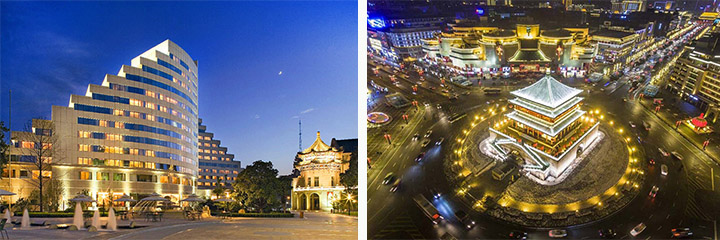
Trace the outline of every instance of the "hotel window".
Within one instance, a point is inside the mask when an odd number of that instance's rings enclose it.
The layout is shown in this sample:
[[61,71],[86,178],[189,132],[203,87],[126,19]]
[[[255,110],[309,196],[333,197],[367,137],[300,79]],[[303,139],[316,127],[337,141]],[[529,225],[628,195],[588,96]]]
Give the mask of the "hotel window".
[[154,115],[147,114],[146,117],[147,120],[154,121],[156,120]]
[[90,132],[84,131],[78,131],[78,137],[81,138],[89,138],[90,136]]
[[91,178],[91,173],[89,172],[84,171],[80,171],[79,174],[79,179],[82,180],[90,180]]
[[90,151],[90,145],[84,144],[80,144],[78,145],[79,147],[78,151],[80,151],[85,152]]
[[110,173],[104,172],[100,172],[96,173],[96,179],[99,180],[106,181],[110,180]]
[[333,178],[331,175],[331,186],[330,184],[331,187],[335,186],[334,176]]
[[306,183],[308,187],[312,186],[311,178],[309,176],[307,179],[307,183]]
[[91,165],[92,162],[90,158],[78,158],[78,164],[81,165]]
[[114,173],[113,176],[113,181],[126,181],[126,174],[124,173]]
[[168,183],[168,176],[160,176],[160,183]]
[[156,104],[155,106],[155,104],[150,102],[146,102],[146,108],[155,109]]
[[314,180],[314,186],[317,186],[315,187],[319,186],[319,177],[315,177]]
[[179,184],[179,178],[177,177],[171,177],[172,179],[172,183],[175,184]]
[[122,110],[114,109],[113,111],[113,115],[119,116],[123,116],[124,115],[124,111]]
[[212,147],[217,147],[217,145],[216,144],[212,144]]
[[99,126],[106,127],[108,126],[108,122],[105,120],[100,120],[99,122]]
[[135,99],[130,99],[130,105],[137,106],[142,106],[142,101]]
[[32,142],[22,141],[22,148],[34,148],[35,146],[34,142]]
[[156,97],[156,94],[154,92],[147,90],[146,91],[146,95],[154,98]]

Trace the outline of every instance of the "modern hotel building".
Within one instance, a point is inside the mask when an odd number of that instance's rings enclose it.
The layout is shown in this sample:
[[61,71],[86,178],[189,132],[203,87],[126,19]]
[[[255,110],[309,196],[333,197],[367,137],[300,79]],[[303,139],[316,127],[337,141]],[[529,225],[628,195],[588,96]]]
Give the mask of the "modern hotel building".
[[[59,140],[53,145],[57,153],[52,160],[52,177],[62,183],[64,190],[61,198],[64,202],[85,189],[99,202],[107,201],[111,195],[115,198],[123,194],[143,194],[158,193],[175,201],[195,191],[195,184],[198,171],[198,93],[197,63],[181,48],[173,42],[166,40],[131,60],[131,65],[123,65],[117,75],[107,74],[100,85],[90,84],[84,95],[71,95],[68,106],[52,106],[53,135]],[[21,138],[15,138],[15,148],[21,148],[26,145]]]
[[199,174],[197,183],[200,196],[211,196],[210,191],[199,191],[202,190],[208,190],[216,188],[219,182],[224,188],[232,188],[231,184],[235,181],[238,173],[242,171],[241,162],[234,160],[234,155],[227,153],[227,148],[221,146],[221,141],[214,138],[214,134],[206,131],[208,126],[202,125],[202,119],[199,119],[199,141],[198,146],[199,152],[198,161],[198,168]]

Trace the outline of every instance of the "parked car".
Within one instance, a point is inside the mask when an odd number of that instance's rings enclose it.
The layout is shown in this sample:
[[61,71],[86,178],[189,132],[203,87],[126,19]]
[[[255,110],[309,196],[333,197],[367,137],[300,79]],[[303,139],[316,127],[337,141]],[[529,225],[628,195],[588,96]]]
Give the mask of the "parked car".
[[644,223],[640,223],[632,229],[630,233],[632,236],[636,236],[643,232],[646,228],[647,227]]
[[663,164],[661,166],[661,174],[666,176],[668,173],[668,169],[667,165]]
[[549,237],[554,238],[562,238],[567,236],[567,232],[566,230],[558,229],[553,229],[548,232]]
[[671,230],[673,239],[674,238],[685,238],[689,237],[693,235],[692,231],[688,228],[676,228]]

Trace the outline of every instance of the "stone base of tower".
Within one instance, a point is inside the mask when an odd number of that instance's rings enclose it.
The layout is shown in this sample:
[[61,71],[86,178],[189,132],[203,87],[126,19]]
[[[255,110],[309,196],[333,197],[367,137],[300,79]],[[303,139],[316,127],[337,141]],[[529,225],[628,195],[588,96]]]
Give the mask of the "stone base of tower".
[[[493,129],[490,132],[490,137],[482,142],[480,147],[485,154],[498,160],[503,161],[512,152],[519,153],[520,157],[524,159],[525,164],[522,169],[526,176],[536,182],[543,185],[554,185],[560,183],[572,171],[573,167],[583,160],[585,154],[590,152],[603,137],[602,133],[598,131],[599,124],[595,124],[582,136],[562,155],[556,158],[526,144],[519,142],[513,138]],[[546,165],[538,164],[543,161]]]
[[345,188],[339,187],[331,189],[297,189],[293,190],[291,197],[291,206],[292,210],[311,211],[325,211],[330,212],[333,208],[333,203],[336,201],[340,201],[341,195],[344,189]]

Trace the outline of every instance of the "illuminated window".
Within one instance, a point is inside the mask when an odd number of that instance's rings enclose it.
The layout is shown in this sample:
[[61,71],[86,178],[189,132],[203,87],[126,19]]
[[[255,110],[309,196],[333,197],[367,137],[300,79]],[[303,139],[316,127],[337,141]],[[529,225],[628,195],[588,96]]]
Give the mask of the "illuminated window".
[[223,151],[219,151],[219,154],[225,154],[225,152]]
[[120,122],[116,122],[115,125],[116,128],[124,128],[124,123]]
[[113,181],[126,181],[126,174],[124,173],[114,173],[113,176]]
[[138,112],[130,112],[130,117],[136,118],[140,118],[140,113]]
[[154,151],[152,150],[147,150],[145,155],[147,156],[154,157],[155,155]]
[[163,112],[167,112],[167,110],[168,112],[167,107],[163,106],[159,106],[159,110]]
[[91,178],[91,173],[89,172],[84,171],[80,171],[79,174],[79,179],[82,180],[90,180]]
[[108,126],[108,122],[105,120],[100,120],[99,122],[99,126],[106,127]]
[[80,151],[85,152],[90,151],[90,145],[84,144],[80,144],[78,145],[79,147],[78,151]]
[[110,180],[110,173],[104,172],[100,172],[96,173],[96,179],[99,180],[106,181]]
[[154,115],[147,114],[146,117],[146,119],[151,121],[155,121],[156,119]]
[[130,99],[129,103],[131,104],[129,105],[138,106],[142,106],[142,101],[135,99]]
[[314,186],[318,187],[320,185],[319,182],[319,177],[315,177],[314,180]]
[[335,186],[334,176],[333,178],[331,175],[331,185],[329,186]]
[[212,160],[217,160],[217,157],[212,157]]
[[154,98],[156,97],[156,93],[152,92],[153,91],[146,90],[146,95]]
[[91,165],[92,162],[90,158],[78,158],[78,164],[81,165]]
[[168,176],[160,176],[160,183],[168,183]]
[[124,115],[124,111],[122,110],[114,109],[113,111],[113,115],[119,116],[123,116]]
[[24,148],[35,148],[35,143],[33,142],[22,141],[21,147]]
[[156,104],[155,106],[155,104],[150,102],[146,102],[146,108],[155,109]]

